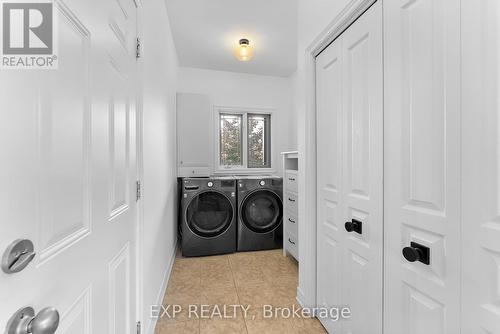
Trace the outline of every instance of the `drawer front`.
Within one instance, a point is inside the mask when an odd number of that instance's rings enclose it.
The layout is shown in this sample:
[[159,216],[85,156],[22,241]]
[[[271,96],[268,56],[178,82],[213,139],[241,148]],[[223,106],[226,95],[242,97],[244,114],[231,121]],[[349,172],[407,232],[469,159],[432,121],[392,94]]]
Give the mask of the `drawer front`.
[[296,236],[291,233],[287,233],[286,240],[285,239],[286,247],[286,248],[291,255],[296,259],[298,260],[298,240]]
[[287,171],[285,174],[285,182],[286,190],[289,191],[298,192],[298,173],[295,171]]
[[298,212],[298,197],[297,195],[293,193],[287,192],[285,195],[284,200],[286,208],[292,213],[295,214],[299,213]]
[[285,219],[286,231],[287,231],[295,235],[298,235],[298,220],[296,215],[289,212],[286,212],[285,215]]
[[208,167],[179,167],[178,170],[178,177],[207,177],[210,175],[210,171]]

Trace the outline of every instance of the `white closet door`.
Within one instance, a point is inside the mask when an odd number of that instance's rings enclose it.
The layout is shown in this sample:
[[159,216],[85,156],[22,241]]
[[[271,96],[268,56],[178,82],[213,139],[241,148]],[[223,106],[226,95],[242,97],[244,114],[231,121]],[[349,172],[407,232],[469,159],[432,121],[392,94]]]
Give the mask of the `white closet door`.
[[462,266],[462,333],[500,333],[500,101],[499,97],[500,91],[500,3],[496,0],[462,0],[462,73],[463,77],[462,92],[463,133],[462,170],[462,217],[463,221]]
[[[384,53],[385,111],[385,177],[385,280],[384,297],[385,333],[390,334],[410,333],[415,334],[460,333],[460,189],[460,108],[459,104],[460,82],[460,2],[455,0],[385,0],[384,5],[385,49]],[[430,263],[409,262],[402,255],[402,248],[410,246],[411,241],[430,248]]]
[[343,96],[344,132],[343,186],[344,194],[342,202],[344,222],[355,220],[362,222],[362,233],[348,232],[345,228],[340,230],[343,235],[342,301],[351,308],[352,319],[343,323],[343,333],[382,333],[383,239],[383,69],[382,46],[382,13],[381,2],[377,2],[344,33],[342,41],[343,65]]
[[[352,319],[338,322],[322,318],[323,325],[332,333],[382,333],[382,277],[383,193],[382,182],[383,170],[382,35],[381,3],[376,3],[317,58],[317,79],[318,193],[318,299],[320,307],[350,306],[352,313]],[[362,223],[361,233],[347,231],[344,224],[355,219]]]
[[[342,195],[342,116],[342,75],[341,52],[341,39],[339,38],[317,57],[316,62],[317,98],[317,151],[318,161],[317,168],[318,188],[317,200],[318,207],[317,242],[317,301],[319,307],[334,307],[341,304],[341,272],[342,254],[343,216],[340,203]],[[330,333],[341,333],[341,322],[336,322],[329,319],[321,319],[324,326]]]

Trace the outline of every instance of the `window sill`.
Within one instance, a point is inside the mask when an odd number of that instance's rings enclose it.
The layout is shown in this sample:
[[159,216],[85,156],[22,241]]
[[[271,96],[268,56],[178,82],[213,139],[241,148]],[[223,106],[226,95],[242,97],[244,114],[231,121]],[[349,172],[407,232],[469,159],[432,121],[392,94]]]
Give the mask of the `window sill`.
[[272,168],[247,168],[245,169],[219,169],[214,171],[214,175],[262,175],[266,175],[275,174],[276,170]]

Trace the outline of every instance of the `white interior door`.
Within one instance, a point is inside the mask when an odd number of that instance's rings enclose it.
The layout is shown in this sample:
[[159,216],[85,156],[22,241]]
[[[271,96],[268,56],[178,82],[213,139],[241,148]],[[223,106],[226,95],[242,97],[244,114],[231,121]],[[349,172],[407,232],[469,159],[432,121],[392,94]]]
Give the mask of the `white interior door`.
[[461,317],[462,333],[500,333],[500,98],[500,3],[496,0],[462,0],[462,7],[462,116],[462,225],[462,312]]
[[[383,83],[382,70],[382,12],[381,3],[377,2],[317,57],[317,88],[318,198],[318,300],[320,306],[332,307],[345,305],[351,307],[351,320],[336,322],[331,319],[322,319],[323,324],[331,333],[382,333],[382,268],[383,246]],[[345,223],[355,221],[361,225],[361,230],[348,232]]]
[[13,274],[0,273],[0,327],[2,331],[11,315],[22,306],[33,306],[36,312],[47,306],[54,306],[62,314],[58,333],[84,334],[95,333],[131,333],[135,326],[135,246],[134,242],[135,214],[136,142],[135,93],[133,89],[135,70],[136,7],[134,0],[95,0],[89,1],[68,0],[55,2],[58,21],[58,70],[2,71],[0,75],[0,171],[0,227],[0,252],[14,240],[24,238],[32,240],[37,255],[24,271]]
[[[342,92],[342,65],[341,38],[338,38],[316,58],[316,82],[317,124],[317,182],[317,210],[318,214],[317,231],[317,299],[318,306],[327,308],[341,305],[343,236],[342,189],[342,157],[343,133]],[[331,319],[320,319],[327,330],[332,333],[341,333],[342,323]]]
[[342,268],[342,291],[344,303],[351,308],[352,319],[344,322],[343,333],[382,333],[383,221],[383,70],[382,47],[382,6],[379,0],[343,34],[342,44],[343,60],[343,106],[344,120],[343,191],[343,213],[345,222],[356,220],[362,223],[362,233],[342,231],[344,238],[344,258]]
[[[453,0],[434,1],[430,0],[385,0],[384,4],[385,112],[385,161],[384,165],[385,195],[385,282],[384,295],[385,333],[412,333],[419,334],[442,333],[456,334],[460,332],[460,195],[460,108],[459,104],[460,82],[460,2]],[[402,254],[402,249],[409,246],[412,241],[430,249],[429,263],[407,261]]]

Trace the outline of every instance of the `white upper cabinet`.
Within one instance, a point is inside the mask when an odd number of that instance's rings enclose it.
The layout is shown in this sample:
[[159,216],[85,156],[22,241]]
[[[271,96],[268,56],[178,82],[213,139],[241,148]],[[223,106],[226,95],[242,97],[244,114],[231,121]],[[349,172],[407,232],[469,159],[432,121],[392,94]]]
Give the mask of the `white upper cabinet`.
[[182,93],[177,93],[177,143],[178,177],[195,176],[208,176],[210,172],[211,160],[210,130],[211,118],[210,103],[208,97],[202,94]]

